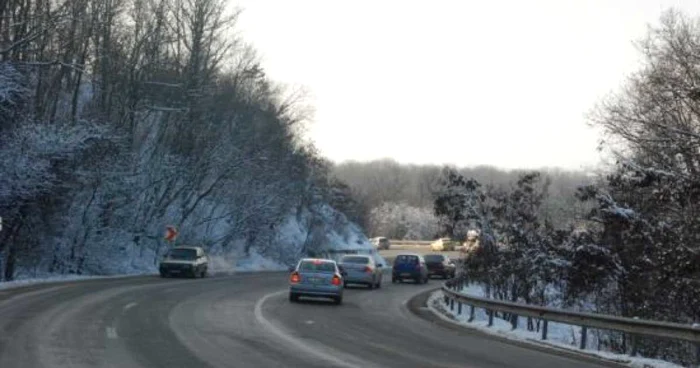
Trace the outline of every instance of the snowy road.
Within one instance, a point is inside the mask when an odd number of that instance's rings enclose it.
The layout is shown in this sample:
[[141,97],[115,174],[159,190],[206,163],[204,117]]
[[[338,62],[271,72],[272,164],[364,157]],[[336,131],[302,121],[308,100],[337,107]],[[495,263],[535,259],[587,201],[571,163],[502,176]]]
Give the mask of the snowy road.
[[596,367],[594,365],[509,344],[468,332],[447,328],[418,317],[409,311],[406,301],[418,293],[438,286],[437,280],[425,285],[399,284],[393,286],[386,276],[381,290],[347,289],[343,306],[315,302],[289,303],[285,292],[286,273],[257,273],[192,280],[149,277],[95,280],[0,291],[0,367],[168,367],[482,367]]

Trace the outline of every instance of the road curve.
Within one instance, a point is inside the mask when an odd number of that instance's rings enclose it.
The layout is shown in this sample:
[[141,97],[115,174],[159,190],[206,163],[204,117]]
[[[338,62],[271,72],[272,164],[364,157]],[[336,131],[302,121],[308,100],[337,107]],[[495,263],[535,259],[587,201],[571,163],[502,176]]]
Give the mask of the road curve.
[[592,364],[516,346],[479,335],[442,327],[413,315],[406,306],[406,301],[418,293],[437,286],[437,279],[426,285],[400,284],[392,285],[386,276],[381,290],[347,289],[342,306],[316,301],[288,302],[286,291],[286,273],[254,273],[194,280],[147,277],[95,280],[0,291],[0,367],[133,367],[137,368],[166,367],[456,367],[490,368],[517,367],[597,367]]

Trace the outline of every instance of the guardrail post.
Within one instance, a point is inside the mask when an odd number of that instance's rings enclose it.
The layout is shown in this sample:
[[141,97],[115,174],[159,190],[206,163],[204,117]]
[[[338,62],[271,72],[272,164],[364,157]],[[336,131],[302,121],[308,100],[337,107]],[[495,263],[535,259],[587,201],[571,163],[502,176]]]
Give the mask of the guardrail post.
[[488,310],[488,325],[489,327],[493,326],[494,311],[492,310]]
[[461,315],[462,313],[462,303],[460,302],[458,302],[458,314]]
[[450,310],[453,311],[454,311],[454,298],[450,298]]
[[[637,356],[638,350],[638,336],[634,334],[630,334],[631,345],[631,349],[630,356],[634,357]],[[635,316],[634,319],[638,320],[640,318]]]
[[518,323],[518,315],[516,314],[512,314],[511,316],[511,320],[512,330],[513,330],[517,329]]
[[581,337],[580,348],[581,350],[585,350],[586,349],[587,335],[587,328],[586,326],[582,326]]
[[475,309],[474,305],[470,305],[470,315],[468,321],[468,322],[472,322],[475,318]]
[[546,320],[542,320],[542,340],[546,340],[547,339],[548,325],[548,321]]

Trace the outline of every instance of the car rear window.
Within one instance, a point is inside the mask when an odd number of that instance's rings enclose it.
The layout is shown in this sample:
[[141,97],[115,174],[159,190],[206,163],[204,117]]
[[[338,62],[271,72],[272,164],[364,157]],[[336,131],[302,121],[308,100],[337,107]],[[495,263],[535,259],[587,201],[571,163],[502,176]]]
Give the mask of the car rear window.
[[409,255],[398,255],[395,260],[396,265],[397,264],[415,264],[419,263],[419,260],[417,256]]
[[430,263],[439,262],[443,262],[444,260],[444,256],[440,255],[428,255],[424,256],[426,262],[432,262]]
[[363,264],[367,264],[369,263],[369,259],[368,257],[356,256],[344,256],[341,261],[342,263]]
[[197,253],[195,249],[190,249],[177,248],[170,250],[168,254],[167,253],[167,258],[175,260],[193,260],[197,259]]
[[299,267],[299,271],[315,272],[328,273],[333,273],[336,271],[334,263],[330,262],[318,261],[302,261]]

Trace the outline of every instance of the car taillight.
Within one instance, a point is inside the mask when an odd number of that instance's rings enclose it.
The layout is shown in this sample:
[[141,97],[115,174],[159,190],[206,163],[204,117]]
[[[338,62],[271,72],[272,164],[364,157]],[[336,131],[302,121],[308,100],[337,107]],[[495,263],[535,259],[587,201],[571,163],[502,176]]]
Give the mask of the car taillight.
[[337,286],[341,284],[341,279],[338,275],[334,275],[331,281],[332,285],[333,285]]
[[420,264],[416,264],[416,269],[419,270],[421,269],[421,265]]
[[370,266],[366,266],[364,270],[364,272],[369,273],[373,272],[372,268]]
[[300,276],[298,272],[295,272],[291,274],[290,278],[290,282],[293,283],[299,283],[300,281]]

